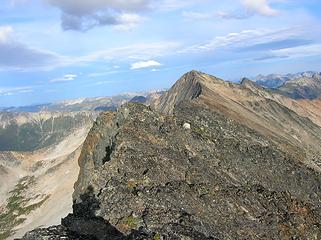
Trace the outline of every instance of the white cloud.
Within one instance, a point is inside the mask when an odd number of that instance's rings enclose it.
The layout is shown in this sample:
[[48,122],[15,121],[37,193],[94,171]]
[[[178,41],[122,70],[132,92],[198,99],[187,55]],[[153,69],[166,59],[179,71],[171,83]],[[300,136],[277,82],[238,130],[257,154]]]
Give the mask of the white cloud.
[[197,4],[196,0],[41,0],[61,10],[61,25],[64,30],[86,31],[99,26],[114,26],[116,30],[126,30],[131,29],[141,23],[144,19],[141,15],[148,11],[169,11],[178,9]]
[[8,41],[8,39],[12,33],[13,31],[13,30],[11,26],[0,26],[0,43],[4,43]]
[[232,13],[222,11],[214,12],[206,12],[188,11],[183,11],[182,16],[189,19],[196,20],[202,20],[221,19],[245,19],[250,17],[251,15],[247,13],[241,12],[230,12]]
[[303,57],[316,56],[321,55],[321,44],[312,44],[308,45],[300,46],[290,48],[286,48],[275,50],[273,50],[269,53],[271,53],[271,57],[292,57],[290,58],[299,57]]
[[268,0],[240,0],[244,7],[245,6],[248,11],[252,12],[265,16],[274,16],[278,14],[278,11],[272,8],[269,3]]
[[16,87],[4,88],[0,88],[0,96],[8,96],[24,93],[28,93],[33,92],[33,88],[29,86],[24,86],[26,87]]
[[199,20],[206,20],[210,19],[214,17],[214,14],[210,13],[201,12],[191,11],[183,11],[183,17],[188,18]]
[[95,52],[91,54],[70,59],[70,63],[84,63],[97,61],[102,60],[111,60],[115,59],[118,61],[126,61],[129,59],[144,60],[166,55],[174,52],[178,48],[179,44],[174,42],[156,42],[154,43],[145,43],[128,45],[128,46],[112,48]]
[[129,11],[135,11],[145,9],[148,7],[151,1],[149,0],[129,0],[131,1],[125,0],[90,0],[92,1],[86,0],[44,0],[53,5],[58,7],[68,14],[79,15],[79,16],[84,15],[89,15],[98,11],[108,9],[112,9],[122,11],[124,10]]
[[144,68],[157,67],[162,65],[162,64],[158,62],[153,60],[148,60],[150,61],[140,61],[132,64],[131,66],[131,70],[143,69]]
[[203,0],[194,1],[196,0],[160,0],[158,1],[154,1],[152,8],[155,9],[165,11],[170,11],[174,10],[181,9],[194,5],[199,4]]
[[223,11],[211,12],[186,11],[183,11],[183,17],[192,19],[197,20],[207,20],[215,18],[228,19],[244,19],[249,18],[252,16],[256,14],[264,16],[275,16],[280,12],[277,10],[272,8],[270,5],[271,2],[281,2],[285,0],[239,0],[239,1],[246,11],[242,10],[237,10],[230,12]]
[[90,0],[92,1],[84,0],[43,0],[46,2],[60,9],[61,11],[61,25],[64,30],[71,30],[86,31],[95,27],[108,25],[117,27],[117,29],[126,30],[134,27],[144,19],[137,13],[149,9],[152,0],[134,0],[130,1],[124,0]]
[[255,29],[245,30],[238,32],[230,33],[224,36],[217,36],[211,41],[204,43],[187,47],[179,51],[179,53],[195,53],[211,51],[218,50],[227,50],[244,48],[259,44],[269,43],[269,42],[287,39],[292,38],[297,35],[302,35],[302,29],[298,28],[290,28],[288,29],[273,29],[275,30],[267,29]]
[[117,20],[117,24],[113,27],[117,30],[125,30],[123,31],[129,30],[134,28],[139,24],[144,21],[144,18],[137,14],[131,13],[126,13],[119,15],[116,20]]
[[67,74],[63,76],[63,77],[50,80],[49,82],[51,83],[64,82],[74,81],[78,76],[79,75],[73,74]]
[[242,45],[246,45],[250,42],[246,40],[251,40],[251,42],[258,37],[261,37],[265,35],[268,31],[263,29],[259,29],[257,30],[244,30],[240,32],[236,33],[230,33],[224,36],[220,36],[216,37],[211,41],[207,43],[191,46],[180,51],[178,52],[181,53],[193,53],[209,51],[232,46],[234,47]]

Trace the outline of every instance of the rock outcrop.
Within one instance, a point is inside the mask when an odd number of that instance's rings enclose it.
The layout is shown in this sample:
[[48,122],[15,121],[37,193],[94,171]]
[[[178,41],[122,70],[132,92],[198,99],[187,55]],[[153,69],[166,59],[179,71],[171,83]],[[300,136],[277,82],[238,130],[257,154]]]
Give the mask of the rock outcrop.
[[[309,157],[305,154],[299,154],[284,147],[293,140],[279,144],[280,138],[275,138],[261,130],[264,123],[257,123],[270,107],[283,117],[288,116],[289,124],[295,124],[304,119],[293,111],[272,100],[266,100],[246,87],[234,85],[208,75],[193,71],[185,75],[173,88],[150,107],[135,103],[127,104],[116,112],[101,113],[85,141],[79,161],[80,172],[73,196],[73,213],[62,220],[62,225],[46,229],[38,229],[25,235],[24,240],[44,239],[230,239],[320,239],[321,207],[320,201],[321,191],[321,175],[317,168],[313,168],[306,162]],[[321,128],[307,119],[310,128],[320,132]],[[260,103],[259,106],[249,104],[246,99]],[[256,115],[251,107],[258,107]],[[315,136],[314,143],[321,143]],[[284,120],[274,120],[278,124]],[[299,150],[306,148],[303,144]]]

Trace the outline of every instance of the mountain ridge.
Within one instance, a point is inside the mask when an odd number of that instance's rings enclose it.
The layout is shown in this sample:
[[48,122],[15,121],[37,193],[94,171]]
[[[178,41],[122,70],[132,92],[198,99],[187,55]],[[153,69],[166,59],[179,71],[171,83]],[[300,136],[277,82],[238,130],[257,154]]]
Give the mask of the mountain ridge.
[[[187,101],[197,101],[212,108],[213,110],[225,115],[271,138],[275,142],[289,151],[297,152],[305,160],[305,156],[296,150],[303,145],[308,149],[312,149],[311,154],[312,158],[321,151],[320,146],[320,138],[317,134],[321,134],[320,129],[320,107],[315,105],[314,110],[319,110],[314,112],[307,110],[307,104],[299,103],[291,99],[259,86],[250,80],[244,79],[243,84],[238,84],[222,81],[224,80],[200,72],[192,71],[184,76],[165,94],[150,106],[164,113],[169,114],[180,102]],[[179,93],[177,89],[185,89],[189,89],[188,92],[198,91],[199,95],[195,97],[192,97],[183,91]],[[186,78],[186,76],[190,76],[189,82]],[[316,164],[311,162],[312,166]],[[187,86],[183,86],[187,82]]]
[[[321,233],[319,228],[321,183],[320,158],[321,128],[308,117],[303,117],[297,108],[288,108],[281,101],[289,105],[296,101],[266,90],[246,80],[242,85],[225,82],[218,78],[192,70],[176,82],[172,88],[148,107],[137,103],[126,104],[116,112],[104,112],[100,114],[86,139],[79,158],[80,171],[73,196],[73,213],[62,220],[62,225],[45,229],[39,229],[26,234],[23,239],[28,240],[64,237],[68,239],[221,239],[282,239],[301,238],[320,239]],[[302,103],[301,110],[307,107]]]
[[263,87],[268,88],[275,92],[288,97],[295,99],[316,99],[321,96],[321,72],[308,71],[306,72],[302,72],[295,74],[288,74],[284,75],[276,74],[272,74],[265,76],[260,75],[253,80],[255,82],[259,85]]

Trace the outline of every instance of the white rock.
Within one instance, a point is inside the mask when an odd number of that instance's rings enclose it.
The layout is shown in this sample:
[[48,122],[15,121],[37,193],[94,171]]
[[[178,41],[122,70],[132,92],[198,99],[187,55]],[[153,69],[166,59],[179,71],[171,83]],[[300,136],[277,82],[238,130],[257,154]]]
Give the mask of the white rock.
[[191,129],[191,124],[187,123],[184,123],[183,126],[183,128],[188,130]]

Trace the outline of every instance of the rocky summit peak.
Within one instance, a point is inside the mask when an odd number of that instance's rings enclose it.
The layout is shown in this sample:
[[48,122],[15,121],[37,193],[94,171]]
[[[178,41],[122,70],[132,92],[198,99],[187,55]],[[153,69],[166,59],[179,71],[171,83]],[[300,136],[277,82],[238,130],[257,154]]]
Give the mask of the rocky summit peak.
[[200,71],[194,70],[193,70],[191,71],[190,71],[184,74],[182,77],[183,78],[191,79],[201,77],[203,75],[204,75],[206,74]]
[[151,105],[156,109],[164,113],[168,114],[172,113],[175,106],[185,101],[189,101],[197,98],[204,94],[204,90],[211,84],[221,84],[226,83],[220,79],[202,72],[193,70],[185,74],[175,83],[171,89],[162,96],[155,102]]
[[247,89],[252,90],[250,91],[258,93],[258,91],[265,91],[262,89],[264,88],[260,86],[255,82],[247,78],[242,78],[241,83],[240,81],[240,86]]
[[243,77],[240,83],[242,85],[252,84],[250,85],[255,84],[255,82],[254,82],[248,78],[244,77],[244,79]]
[[185,79],[190,81],[195,80],[193,81],[201,82],[206,85],[207,83],[216,82],[224,82],[224,81],[216,77],[200,71],[193,70],[189,72],[188,72],[181,77],[177,82],[179,82],[183,79]]

